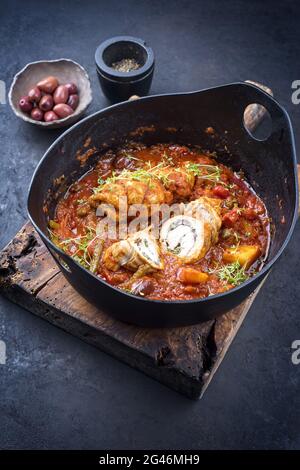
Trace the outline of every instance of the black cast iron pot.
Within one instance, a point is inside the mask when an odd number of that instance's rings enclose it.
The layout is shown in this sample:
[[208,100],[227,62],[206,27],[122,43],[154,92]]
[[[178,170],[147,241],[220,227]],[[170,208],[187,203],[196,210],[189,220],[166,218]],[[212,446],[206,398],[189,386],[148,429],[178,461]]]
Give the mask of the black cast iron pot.
[[[51,145],[36,169],[30,187],[28,202],[29,218],[68,280],[76,290],[92,303],[107,311],[113,316],[123,321],[149,327],[179,326],[199,323],[216,317],[235,307],[254,291],[284,250],[292,234],[296,220],[298,199],[297,172],[294,142],[290,120],[284,109],[271,97],[253,85],[238,83],[196,92],[146,97],[139,100],[117,104],[87,117],[67,131]],[[56,201],[66,190],[69,185],[92,166],[107,147],[118,147],[127,139],[152,144],[160,142],[175,142],[183,144],[197,144],[208,150],[217,152],[219,160],[237,170],[243,170],[247,179],[267,206],[273,225],[269,255],[264,268],[252,278],[228,292],[197,300],[183,301],[156,301],[132,295],[113,287],[83,268],[50,241],[47,230],[48,219],[53,218]],[[272,119],[272,133],[266,141],[254,140],[243,126],[243,114],[246,106],[258,102],[268,110]],[[209,126],[215,129],[215,134],[206,131]]]

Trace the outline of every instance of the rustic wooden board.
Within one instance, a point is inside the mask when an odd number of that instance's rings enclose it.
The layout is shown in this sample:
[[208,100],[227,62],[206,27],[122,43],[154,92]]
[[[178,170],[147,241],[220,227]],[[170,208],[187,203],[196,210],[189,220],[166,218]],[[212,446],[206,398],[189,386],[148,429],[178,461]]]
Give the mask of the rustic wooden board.
[[219,365],[238,330],[256,295],[258,290],[241,305],[217,320],[190,327],[167,329],[152,329],[140,328],[117,321],[87,302],[69,285],[57,267],[48,251],[30,223],[28,222],[0,254],[0,292],[12,301],[74,335],[127,363],[175,390],[193,399],[199,398],[203,393]]

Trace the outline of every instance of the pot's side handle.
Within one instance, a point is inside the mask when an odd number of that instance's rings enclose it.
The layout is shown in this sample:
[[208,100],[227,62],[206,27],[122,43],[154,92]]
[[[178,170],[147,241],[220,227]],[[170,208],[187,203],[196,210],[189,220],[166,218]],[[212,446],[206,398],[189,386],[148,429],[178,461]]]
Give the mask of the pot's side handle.
[[[252,104],[247,107],[245,111],[244,116],[245,125],[249,131],[253,131],[257,128],[263,119],[265,115],[266,111],[264,107],[258,104]],[[244,82],[253,85],[261,89],[273,97],[273,91],[268,87],[260,83],[251,80],[247,80]]]
[[[252,131],[255,130],[263,119],[265,114],[265,108],[258,104],[255,104],[248,106],[244,114],[245,126]],[[273,96],[272,90],[268,87],[255,81],[247,80],[245,82],[256,86],[272,96]],[[300,164],[297,165],[298,173],[299,199],[300,201]],[[298,212],[298,216],[300,216],[300,203],[299,205]]]
[[[253,104],[248,107],[245,113],[244,118],[246,127],[252,131],[260,124],[264,117],[265,113],[265,108],[258,104]],[[273,96],[273,91],[268,87],[260,83],[250,80],[246,80],[245,82],[256,86],[272,96]],[[298,174],[299,196],[300,201],[300,164],[297,165],[298,170]],[[132,95],[127,101],[134,101],[140,98],[138,95]],[[300,205],[299,203],[298,215],[300,216]]]

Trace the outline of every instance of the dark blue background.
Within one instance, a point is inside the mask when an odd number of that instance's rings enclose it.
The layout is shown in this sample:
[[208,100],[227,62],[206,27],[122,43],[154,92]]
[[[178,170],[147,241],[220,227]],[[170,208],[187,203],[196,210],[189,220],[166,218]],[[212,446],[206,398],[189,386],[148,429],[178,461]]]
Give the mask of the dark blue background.
[[[269,277],[206,394],[200,402],[192,402],[106,355],[0,298],[0,339],[7,341],[7,366],[0,366],[0,448],[171,448],[223,448],[277,448],[292,449],[300,447],[300,410],[299,404],[300,368],[291,363],[291,342],[300,337],[299,225],[289,246]],[[28,62],[41,59],[71,58],[82,64],[90,74],[94,96],[89,112],[102,108],[106,103],[99,88],[94,67],[94,50],[103,39],[120,34],[128,34],[145,38],[153,48],[156,56],[156,68],[151,93],[194,90],[239,80],[253,79],[271,86],[277,99],[286,107],[292,118],[297,142],[300,136],[300,107],[291,103],[291,82],[300,78],[300,8],[296,1],[143,1],[1,1],[0,36],[1,53],[0,78],[9,86],[15,73]],[[17,119],[7,105],[0,105],[0,247],[4,246],[26,219],[26,198],[28,185],[35,166],[49,145],[61,131],[41,131]]]

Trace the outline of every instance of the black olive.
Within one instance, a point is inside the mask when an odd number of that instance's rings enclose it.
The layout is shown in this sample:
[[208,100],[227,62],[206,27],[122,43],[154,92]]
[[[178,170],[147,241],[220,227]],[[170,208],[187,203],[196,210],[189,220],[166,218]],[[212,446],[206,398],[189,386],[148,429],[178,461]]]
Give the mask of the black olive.
[[154,283],[150,280],[140,280],[133,284],[133,285],[131,290],[133,294],[137,295],[146,296],[150,295],[154,290]]

